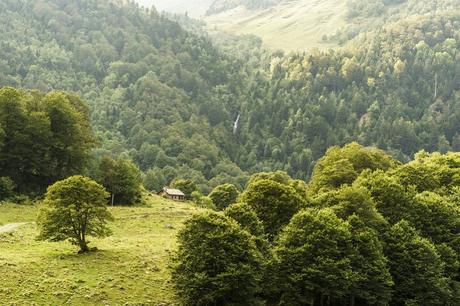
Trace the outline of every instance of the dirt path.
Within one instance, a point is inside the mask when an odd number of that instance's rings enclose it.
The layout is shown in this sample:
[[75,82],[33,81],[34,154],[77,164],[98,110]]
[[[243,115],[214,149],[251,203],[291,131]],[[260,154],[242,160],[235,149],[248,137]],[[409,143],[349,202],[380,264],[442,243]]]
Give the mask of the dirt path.
[[5,225],[1,226],[0,227],[0,234],[10,232],[15,230],[21,226],[22,226],[28,223],[12,223],[8,224]]

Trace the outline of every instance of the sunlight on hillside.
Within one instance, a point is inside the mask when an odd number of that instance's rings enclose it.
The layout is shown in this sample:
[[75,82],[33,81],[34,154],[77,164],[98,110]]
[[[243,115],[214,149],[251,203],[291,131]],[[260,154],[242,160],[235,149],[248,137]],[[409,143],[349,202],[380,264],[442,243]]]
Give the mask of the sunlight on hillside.
[[221,30],[238,34],[253,34],[262,37],[266,46],[272,49],[281,49],[291,51],[313,48],[325,49],[336,46],[336,44],[324,40],[322,36],[335,34],[338,29],[345,25],[346,1],[342,0],[311,0],[301,1],[288,1],[266,10],[258,11],[251,11],[241,7],[219,14],[204,18],[209,24],[210,30]]

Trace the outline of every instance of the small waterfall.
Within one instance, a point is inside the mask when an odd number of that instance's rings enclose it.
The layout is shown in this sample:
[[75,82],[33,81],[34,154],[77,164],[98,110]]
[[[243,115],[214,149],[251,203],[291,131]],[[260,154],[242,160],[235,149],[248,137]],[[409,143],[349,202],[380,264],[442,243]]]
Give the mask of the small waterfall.
[[239,126],[240,114],[238,114],[236,121],[234,123],[233,130],[233,134],[236,134],[237,131]]

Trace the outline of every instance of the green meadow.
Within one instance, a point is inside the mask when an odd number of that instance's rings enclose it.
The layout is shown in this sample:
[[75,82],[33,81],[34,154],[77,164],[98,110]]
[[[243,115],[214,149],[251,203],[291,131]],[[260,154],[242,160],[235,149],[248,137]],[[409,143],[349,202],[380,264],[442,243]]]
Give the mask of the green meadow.
[[147,206],[135,207],[118,207],[110,208],[115,220],[110,225],[114,234],[106,239],[92,239],[89,247],[97,247],[98,251],[82,255],[77,255],[77,248],[65,242],[59,243],[36,241],[37,229],[34,222],[38,209],[34,206],[24,206],[5,204],[0,204],[0,224],[28,222],[15,230],[0,234],[0,297],[1,305],[174,305],[174,297],[169,279],[169,266],[172,253],[175,249],[175,235],[185,219],[200,210],[192,204],[173,202],[155,196],[149,198]]

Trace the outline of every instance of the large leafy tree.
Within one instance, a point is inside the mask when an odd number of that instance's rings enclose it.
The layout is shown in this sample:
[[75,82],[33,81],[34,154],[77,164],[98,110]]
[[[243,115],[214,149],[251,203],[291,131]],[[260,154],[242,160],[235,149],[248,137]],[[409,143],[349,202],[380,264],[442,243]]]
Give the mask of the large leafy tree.
[[444,305],[448,303],[451,293],[449,286],[449,281],[444,274],[444,265],[441,258],[432,242],[428,239],[421,237],[418,233],[408,222],[403,220],[392,227],[385,248],[386,255],[389,260],[390,271],[393,277],[394,283],[394,293],[391,302],[392,305],[422,304],[429,305]]
[[384,254],[383,244],[379,239],[379,233],[374,229],[367,225],[354,214],[349,220],[353,249],[352,253],[350,257],[352,270],[356,278],[354,282],[351,282],[349,293],[350,303],[351,306],[358,305],[388,305],[392,295],[392,288],[393,282],[392,277],[389,271],[388,261]]
[[337,216],[345,220],[352,216],[356,216],[368,226],[378,230],[384,230],[386,222],[382,215],[378,211],[374,202],[370,194],[365,188],[353,186],[344,186],[339,189],[320,194],[313,202],[320,207],[329,207],[335,212]]
[[19,191],[37,193],[45,190],[48,185],[56,181],[82,172],[85,166],[90,151],[94,146],[94,140],[90,124],[87,106],[75,95],[62,92],[51,92],[47,94],[23,91],[8,87],[0,89],[0,121],[2,146],[0,146],[0,169],[3,175],[10,177],[15,183]]
[[352,271],[350,255],[352,251],[351,234],[348,223],[338,218],[331,209],[320,210],[310,209],[301,211],[293,217],[290,223],[280,235],[279,244],[275,251],[279,261],[278,265],[280,293],[280,302],[285,305],[307,305],[319,300],[324,301],[324,297],[333,298],[342,298],[348,291],[355,278]]
[[263,236],[263,229],[262,224],[254,210],[246,203],[236,203],[229,206],[224,210],[224,214],[238,222],[239,225],[255,236]]
[[262,275],[262,256],[257,247],[254,238],[233,219],[214,213],[207,213],[194,216],[185,223],[185,227],[178,233],[178,249],[172,273],[172,279],[179,299],[186,305],[251,305],[257,302],[257,297],[260,291],[260,282]]
[[354,142],[343,147],[332,147],[327,152],[318,162],[314,169],[312,177],[310,182],[309,187],[311,193],[337,188],[345,184],[351,184],[358,176],[362,172],[367,169],[374,170],[380,169],[385,170],[394,168],[399,163],[384,152],[375,148],[366,148]]
[[411,213],[411,220],[413,225],[417,229],[426,237],[430,237],[434,243],[444,243],[455,249],[460,256],[460,247],[458,242],[460,241],[460,208],[456,203],[452,203],[449,198],[430,192],[425,192],[417,195],[414,199],[414,204]]
[[407,186],[401,183],[397,176],[391,175],[380,170],[375,172],[367,171],[363,172],[353,185],[365,187],[370,193],[376,205],[377,209],[392,225],[404,219],[410,219],[411,212],[414,204],[414,197],[416,194],[415,188],[411,185]]
[[256,213],[263,225],[265,233],[266,233],[273,239],[277,233],[281,230],[283,226],[287,225],[294,214],[304,207],[306,203],[305,199],[301,197],[293,187],[270,180],[265,179],[255,181],[249,185],[241,196],[241,201],[248,204]]
[[229,206],[231,204],[235,203],[239,194],[239,192],[235,185],[231,184],[224,184],[216,187],[213,190],[209,195],[214,204],[218,209],[222,210]]
[[77,245],[80,249],[80,253],[84,253],[89,251],[88,242],[88,236],[99,237],[107,237],[111,232],[107,225],[107,221],[111,219],[111,215],[107,209],[107,199],[109,195],[102,186],[88,178],[80,176],[74,176],[60,181],[49,187],[37,221],[40,231],[38,238],[42,240],[57,241],[62,241],[69,240],[72,244]]

